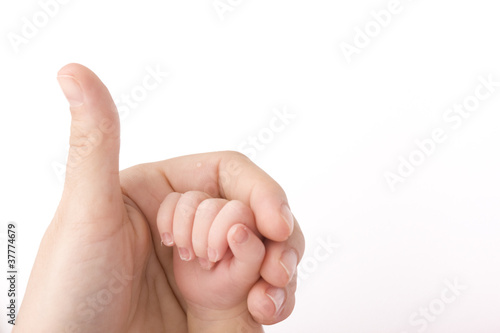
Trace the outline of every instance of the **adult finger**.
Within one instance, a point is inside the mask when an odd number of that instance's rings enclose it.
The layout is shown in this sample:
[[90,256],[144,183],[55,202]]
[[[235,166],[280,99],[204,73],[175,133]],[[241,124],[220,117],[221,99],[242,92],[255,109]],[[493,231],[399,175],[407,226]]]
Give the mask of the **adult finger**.
[[[294,223],[285,192],[273,179],[244,155],[234,152],[215,152],[210,153],[185,156],[141,166],[134,170],[133,168],[125,171],[122,185],[135,202],[141,209],[148,219],[155,220],[158,206],[166,195],[173,190],[182,193],[193,190],[207,192],[209,196],[241,201],[250,207],[255,215],[258,230],[264,237],[277,241],[284,241],[292,234]],[[147,172],[147,175],[139,175],[140,172]]]
[[265,240],[266,254],[260,270],[262,278],[250,291],[248,304],[250,311],[254,317],[259,323],[268,325],[275,324],[287,318],[293,310],[295,302],[295,293],[297,282],[297,266],[301,259],[304,253],[305,243],[303,235],[296,220],[295,221],[294,233],[286,242],[276,242],[269,240]]
[[295,230],[291,237],[286,242],[277,242],[270,240],[265,240],[266,250],[266,256],[261,268],[261,275],[267,282],[277,287],[285,287],[292,282],[291,281],[296,274],[297,267],[304,253],[305,247],[305,242],[304,237],[296,220],[295,221]]
[[[70,64],[63,67],[58,73],[57,79],[70,105],[71,117],[71,125],[70,144],[63,196],[63,200],[68,200],[82,207],[93,207],[84,214],[87,220],[99,220],[103,218],[108,218],[108,212],[117,211],[109,208],[117,208],[122,203],[119,176],[119,165],[120,132],[119,119],[116,107],[108,90],[98,77],[90,69],[78,64]],[[72,221],[80,222],[76,216]]]
[[[296,283],[289,284],[284,288],[279,288],[272,285],[261,278],[252,288],[249,293],[247,302],[249,311],[257,322],[264,325],[271,325],[282,321],[288,317],[292,313],[295,303],[295,299]],[[295,277],[292,281],[296,281]]]

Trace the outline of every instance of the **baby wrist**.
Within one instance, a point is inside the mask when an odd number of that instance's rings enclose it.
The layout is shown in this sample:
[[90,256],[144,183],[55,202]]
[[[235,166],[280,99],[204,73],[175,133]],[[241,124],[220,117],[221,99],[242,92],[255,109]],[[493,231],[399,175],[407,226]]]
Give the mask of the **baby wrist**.
[[194,333],[200,332],[209,333],[221,333],[219,332],[238,333],[242,332],[249,333],[260,333],[264,332],[262,325],[255,321],[248,311],[246,311],[234,317],[222,318],[217,318],[217,315],[212,318],[205,315],[201,318],[195,316],[191,313],[187,312],[188,326],[188,333]]

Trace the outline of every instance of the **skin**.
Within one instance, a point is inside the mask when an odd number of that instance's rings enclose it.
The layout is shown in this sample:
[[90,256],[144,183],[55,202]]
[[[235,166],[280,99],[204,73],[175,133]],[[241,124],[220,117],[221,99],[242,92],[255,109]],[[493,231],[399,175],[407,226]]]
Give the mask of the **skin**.
[[[64,189],[60,203],[40,245],[14,331],[23,332],[193,332],[203,328],[203,323],[188,328],[189,314],[186,301],[177,285],[173,268],[174,249],[163,246],[157,227],[157,217],[161,203],[172,192],[202,191],[214,197],[240,201],[253,211],[258,232],[264,237],[265,254],[258,279],[248,292],[248,310],[254,321],[263,324],[275,324],[287,318],[293,310],[296,279],[295,268],[304,251],[304,239],[296,220],[289,214],[282,216],[281,205],[288,206],[285,193],[275,181],[243,155],[232,152],[220,152],[186,156],[158,162],[138,165],[120,172],[118,162],[120,139],[119,119],[116,107],[106,87],[92,71],[78,64],[69,64],[59,71],[58,80],[69,102],[72,119],[70,145]],[[282,259],[282,254],[293,252],[298,260]],[[284,295],[282,306],[274,307],[279,295]]]
[[[260,268],[265,255],[265,247],[257,230],[253,213],[249,207],[236,200],[231,201],[210,197],[205,192],[191,191],[183,194],[175,192],[170,193],[162,203],[157,217],[158,231],[162,238],[162,242],[168,246],[175,246],[174,255],[174,273],[178,287],[186,303],[186,311],[188,315],[188,326],[192,328],[194,321],[199,327],[215,326],[213,322],[226,322],[225,329],[229,323],[237,330],[244,324],[247,331],[263,332],[261,328],[252,318],[248,310],[247,299],[248,293],[252,287],[260,278]],[[207,249],[214,249],[213,252],[221,255],[217,258],[209,258]]]

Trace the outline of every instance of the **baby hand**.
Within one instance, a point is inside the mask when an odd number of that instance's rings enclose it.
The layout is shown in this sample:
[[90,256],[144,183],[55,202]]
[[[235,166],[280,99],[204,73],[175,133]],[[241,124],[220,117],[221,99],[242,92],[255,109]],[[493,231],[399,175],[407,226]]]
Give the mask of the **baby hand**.
[[203,192],[191,191],[183,194],[174,192],[169,194],[162,203],[158,212],[157,225],[163,244],[174,247],[174,256],[173,260],[175,280],[186,304],[189,325],[193,332],[199,329],[204,332],[217,331],[234,331],[235,326],[246,332],[262,332],[261,326],[256,324],[248,311],[247,297],[250,290],[260,277],[260,270],[265,254],[265,247],[256,229],[253,213],[249,207],[237,200],[230,201],[218,198],[213,198]]

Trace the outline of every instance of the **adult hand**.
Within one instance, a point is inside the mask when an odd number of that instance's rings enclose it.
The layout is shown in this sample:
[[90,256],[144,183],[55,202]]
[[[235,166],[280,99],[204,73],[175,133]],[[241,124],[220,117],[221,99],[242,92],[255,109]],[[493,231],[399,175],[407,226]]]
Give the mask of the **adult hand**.
[[172,250],[163,246],[155,223],[160,202],[171,192],[203,191],[229,200],[236,199],[248,204],[254,212],[258,230],[266,239],[266,255],[261,270],[261,278],[253,287],[249,295],[249,310],[256,320],[263,324],[272,324],[284,320],[293,311],[296,280],[296,266],[304,251],[304,239],[299,227],[289,210],[285,193],[275,181],[243,155],[231,151],[187,156],[159,162],[139,165],[120,172],[118,165],[120,130],[116,107],[107,89],[94,73],[79,64],[69,64],[59,71],[58,80],[69,102],[72,116],[70,146],[63,194],[55,215],[42,240],[15,328],[15,332],[187,332],[184,302],[175,283],[172,267]]

